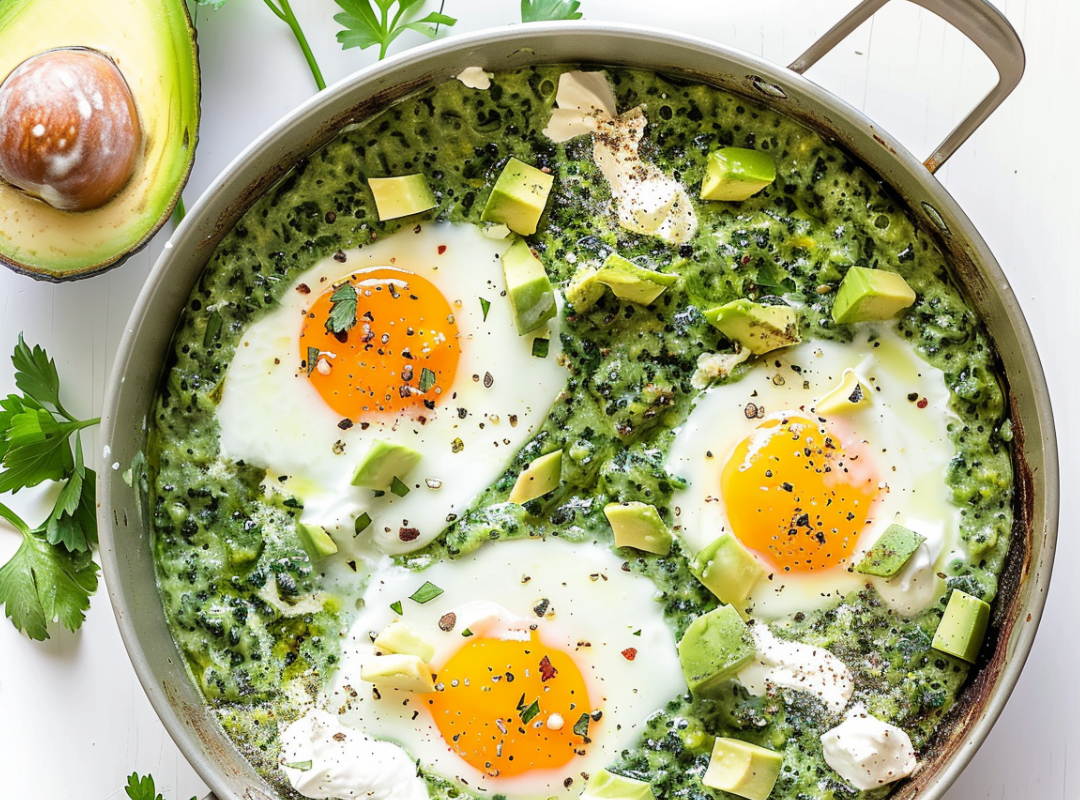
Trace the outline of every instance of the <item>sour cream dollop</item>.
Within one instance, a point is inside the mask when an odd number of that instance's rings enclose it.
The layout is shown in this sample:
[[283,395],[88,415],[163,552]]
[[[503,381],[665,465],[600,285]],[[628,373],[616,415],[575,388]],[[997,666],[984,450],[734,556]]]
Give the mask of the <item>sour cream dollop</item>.
[[821,735],[825,762],[851,785],[862,791],[875,789],[910,775],[918,764],[909,735],[901,729],[872,716],[862,706],[854,706],[845,722]]
[[415,764],[400,747],[392,743],[374,740],[341,724],[337,718],[319,709],[313,709],[281,732],[282,767],[294,789],[307,798],[364,798],[368,800],[426,800],[428,796],[426,784],[416,774]]
[[639,149],[647,122],[641,105],[617,117],[614,97],[603,73],[572,71],[560,75],[555,108],[544,134],[559,143],[588,132],[593,134],[593,158],[609,183],[619,225],[630,231],[655,236],[670,244],[679,244],[690,240],[697,232],[698,224],[689,195],[679,182],[642,158]]
[[753,660],[738,673],[738,679],[751,695],[762,696],[771,688],[784,688],[808,692],[818,697],[835,713],[840,713],[851,698],[854,688],[852,676],[844,663],[826,649],[802,643],[785,641],[776,637],[766,625],[758,623],[751,628],[756,650]]

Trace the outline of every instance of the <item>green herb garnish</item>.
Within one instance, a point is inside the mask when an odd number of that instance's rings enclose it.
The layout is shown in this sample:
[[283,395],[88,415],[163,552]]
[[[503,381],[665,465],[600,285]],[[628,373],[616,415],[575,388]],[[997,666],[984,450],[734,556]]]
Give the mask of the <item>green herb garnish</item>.
[[581,3],[577,0],[521,0],[521,19],[523,23],[544,21],[567,20],[575,20],[582,18],[582,13],[578,11]]
[[92,561],[91,550],[97,543],[95,472],[85,465],[79,431],[98,423],[100,419],[78,420],[66,410],[59,399],[60,385],[55,364],[41,347],[27,347],[21,334],[11,360],[15,368],[15,384],[23,395],[10,394],[0,402],[0,493],[11,493],[49,481],[62,482],[54,507],[45,522],[33,529],[6,505],[0,502],[0,515],[24,537],[20,548],[0,570],[0,603],[16,628],[34,640],[49,639],[47,624],[57,619],[70,630],[77,630],[83,622],[90,595],[96,591],[98,566]]
[[[326,85],[320,70],[308,43],[288,0],[263,0],[267,7],[283,22],[289,27],[299,45],[319,90],[325,89]],[[227,0],[198,0],[199,5],[210,6],[216,10],[223,6]]]
[[434,372],[425,367],[422,370],[418,386],[421,392],[426,392],[432,388],[436,382],[436,376]]
[[532,357],[545,358],[549,355],[550,340],[545,338],[535,338],[532,342]]
[[313,347],[307,347],[307,364],[306,368],[308,377],[310,376],[317,366],[317,362],[320,352],[319,348]]
[[347,29],[338,32],[336,37],[343,49],[357,47],[364,49],[377,44],[380,48],[379,59],[385,58],[389,45],[399,36],[408,30],[413,30],[431,39],[436,37],[439,25],[453,26],[457,20],[439,12],[431,13],[421,19],[402,21],[410,8],[423,6],[423,0],[334,0],[345,11],[334,16],[335,20]]
[[208,317],[203,339],[203,346],[208,349],[217,337],[222,327],[223,321],[219,312],[215,310]]
[[283,766],[289,768],[296,769],[302,771],[308,771],[312,769],[312,760],[306,760],[308,761],[284,763]]
[[442,594],[444,590],[430,582],[426,582],[413,594],[408,598],[420,604],[424,604],[432,600]]
[[403,607],[401,601],[394,601],[390,606],[391,608],[396,614],[401,615],[403,614]]
[[395,495],[399,497],[403,497],[409,494],[410,490],[408,486],[395,476],[392,481],[390,488],[390,491]]
[[588,713],[582,713],[578,720],[572,728],[574,734],[586,738],[588,734],[590,718]]
[[357,293],[355,287],[350,283],[346,282],[336,289],[331,296],[331,309],[325,325],[326,330],[332,334],[345,333],[354,327],[357,321]]
[[520,716],[522,723],[527,725],[530,722],[538,715],[540,710],[538,699],[533,701],[530,705],[521,712]]
[[470,629],[466,628],[461,633],[462,637],[470,637],[474,635],[472,631]]
[[[125,792],[130,800],[164,800],[162,795],[157,792],[154,780],[150,775],[141,777],[136,773],[132,773],[128,778],[127,785],[125,788]],[[197,800],[193,796],[192,800]]]
[[481,297],[479,300],[482,309],[483,317],[483,321],[486,321],[489,311],[491,304],[487,299]]
[[372,522],[370,515],[366,512],[362,512],[355,520],[354,527],[355,532],[354,537],[360,534],[370,526]]

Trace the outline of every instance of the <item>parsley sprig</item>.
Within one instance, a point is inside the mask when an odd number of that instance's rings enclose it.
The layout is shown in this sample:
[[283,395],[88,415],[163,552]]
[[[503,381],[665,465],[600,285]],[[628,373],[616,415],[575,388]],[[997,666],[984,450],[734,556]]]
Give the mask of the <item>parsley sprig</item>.
[[521,0],[521,17],[523,23],[560,20],[575,20],[582,18],[582,13],[578,9],[581,3],[577,0]]
[[[156,791],[155,781],[151,775],[141,776],[133,772],[128,778],[127,785],[125,788],[125,792],[130,800],[164,800],[163,796]],[[190,800],[197,800],[194,797]]]
[[399,36],[410,29],[432,39],[436,37],[439,25],[453,26],[457,20],[440,12],[431,13],[421,19],[404,21],[407,12],[422,4],[425,0],[334,0],[344,10],[333,18],[346,28],[336,35],[344,50],[355,46],[364,49],[377,44],[380,48],[379,59],[385,58],[389,46]]
[[333,334],[346,333],[356,325],[357,319],[358,295],[355,287],[350,283],[346,282],[336,289],[331,296],[331,308],[327,319],[324,324],[327,331]]
[[60,383],[55,364],[40,346],[28,347],[21,334],[11,360],[15,368],[15,385],[23,394],[11,394],[0,400],[0,493],[14,493],[50,480],[62,484],[52,512],[42,524],[33,529],[5,503],[0,502],[0,516],[16,529],[24,540],[15,554],[0,570],[0,603],[16,628],[37,641],[49,638],[47,623],[57,620],[72,632],[82,625],[90,596],[98,589],[98,568],[92,559],[92,549],[97,543],[95,496],[96,475],[85,463],[79,431],[99,423],[99,419],[80,420],[68,412],[60,399]]
[[[291,7],[289,0],[263,0],[267,7],[283,22],[290,28],[303,54],[319,90],[326,89],[326,84],[303,31]],[[198,0],[199,5],[209,6],[216,10],[222,7],[228,0]]]

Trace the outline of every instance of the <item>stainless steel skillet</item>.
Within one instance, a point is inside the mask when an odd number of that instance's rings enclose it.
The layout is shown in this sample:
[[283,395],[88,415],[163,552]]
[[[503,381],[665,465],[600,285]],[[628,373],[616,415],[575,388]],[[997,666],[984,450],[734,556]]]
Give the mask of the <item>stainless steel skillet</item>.
[[[297,109],[247,149],[190,212],[156,266],[140,296],[119,351],[105,404],[103,439],[110,450],[109,461],[126,466],[145,445],[147,416],[176,321],[189,293],[220,240],[247,208],[298,160],[328,141],[345,124],[360,120],[418,88],[445,80],[469,65],[497,69],[541,63],[588,63],[644,68],[705,82],[742,94],[801,121],[852,153],[897,192],[920,227],[936,238],[954,266],[955,277],[984,320],[1001,361],[1016,425],[1017,525],[994,616],[994,633],[985,650],[993,653],[964,691],[958,710],[938,732],[924,770],[898,788],[897,798],[940,798],[983,741],[1006,702],[1033,641],[1048,586],[1057,528],[1058,482],[1056,443],[1047,389],[1034,345],[1018,304],[998,264],[972,224],[932,174],[1014,88],[1023,71],[1023,52],[1015,33],[1000,13],[981,0],[914,0],[958,27],[986,52],[1000,72],[999,84],[923,164],[861,113],[800,75],[888,0],[866,0],[788,68],[699,39],[642,28],[591,23],[539,24],[480,32],[416,50],[349,77]],[[123,470],[104,469],[99,487],[101,548],[105,577],[124,641],[145,691],[178,745],[221,800],[259,800],[276,796],[220,730],[188,675],[167,628],[156,586],[143,498],[122,480]]]

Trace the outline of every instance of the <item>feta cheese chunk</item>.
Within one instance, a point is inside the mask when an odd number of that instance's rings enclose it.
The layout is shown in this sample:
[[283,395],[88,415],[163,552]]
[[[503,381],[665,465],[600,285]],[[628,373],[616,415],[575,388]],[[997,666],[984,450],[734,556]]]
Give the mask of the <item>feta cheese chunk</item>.
[[282,768],[294,789],[303,796],[316,799],[327,798],[378,800],[427,800],[428,794],[425,782],[417,776],[415,763],[400,746],[387,742],[374,740],[341,724],[335,716],[318,709],[312,709],[285,729],[281,735]]
[[825,762],[851,785],[862,791],[875,789],[910,775],[918,764],[909,735],[901,729],[875,718],[860,706],[854,706],[845,722],[821,735]]
[[766,625],[758,623],[751,628],[756,650],[752,661],[738,672],[738,679],[751,695],[762,696],[770,689],[783,688],[808,692],[818,697],[835,713],[840,713],[851,698],[854,688],[852,676],[844,663],[831,653],[823,648],[801,643],[781,640],[774,635]]

